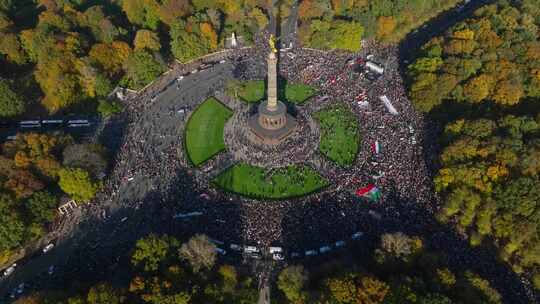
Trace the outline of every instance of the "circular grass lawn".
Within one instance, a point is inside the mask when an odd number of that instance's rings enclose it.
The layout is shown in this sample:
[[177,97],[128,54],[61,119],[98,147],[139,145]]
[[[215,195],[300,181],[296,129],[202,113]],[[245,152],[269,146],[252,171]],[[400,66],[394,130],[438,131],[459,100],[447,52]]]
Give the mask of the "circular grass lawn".
[[246,164],[238,164],[226,170],[217,176],[213,181],[214,184],[227,191],[253,198],[272,199],[283,199],[302,196],[316,191],[328,185],[328,182],[313,169],[308,166],[294,165],[276,169],[267,169]]
[[189,159],[196,167],[208,160],[221,151],[225,149],[225,145],[223,137],[224,126],[227,120],[232,116],[233,112],[228,108],[213,97],[211,97],[202,103],[194,112],[190,117],[186,127],[185,139],[186,148]]
[[[237,82],[231,84],[229,90],[231,92],[236,92],[241,100],[248,103],[256,103],[262,100],[266,97],[266,91],[265,82],[262,80],[251,80],[247,81]],[[278,97],[280,100],[289,102],[295,104],[301,105],[308,99],[317,93],[316,89],[308,85],[302,84],[295,84],[282,81],[278,86],[279,90],[278,93]]]
[[324,109],[314,114],[314,118],[317,119],[320,125],[321,135],[319,150],[327,157],[334,162],[343,167],[347,167],[352,166],[359,150],[360,142],[359,130],[356,118],[352,112],[343,105],[339,105]]

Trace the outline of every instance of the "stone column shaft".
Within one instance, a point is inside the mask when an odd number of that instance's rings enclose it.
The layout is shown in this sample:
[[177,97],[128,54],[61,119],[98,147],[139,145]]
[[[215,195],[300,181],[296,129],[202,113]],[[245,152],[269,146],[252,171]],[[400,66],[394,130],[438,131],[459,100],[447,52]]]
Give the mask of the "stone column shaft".
[[267,91],[268,98],[267,102],[267,106],[268,110],[272,111],[277,109],[277,100],[278,102],[277,95],[277,59],[275,53],[271,52],[268,57],[267,62],[268,66],[267,85],[268,86]]

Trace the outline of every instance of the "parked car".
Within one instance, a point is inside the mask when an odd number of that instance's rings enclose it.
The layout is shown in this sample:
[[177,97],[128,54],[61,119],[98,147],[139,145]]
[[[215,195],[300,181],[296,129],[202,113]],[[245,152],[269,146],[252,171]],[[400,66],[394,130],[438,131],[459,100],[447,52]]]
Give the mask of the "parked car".
[[244,252],[247,253],[259,253],[259,249],[257,247],[253,246],[245,246],[244,248]]
[[344,247],[346,245],[345,241],[341,240],[340,241],[336,241],[335,243],[335,247],[340,248],[340,247]]
[[5,270],[3,274],[4,276],[8,276],[12,274],[14,271],[17,265],[15,262],[14,264],[13,264]]
[[24,292],[24,290],[25,286],[26,286],[24,282],[22,283],[20,283],[17,288],[16,291],[17,294],[20,295]]
[[53,249],[55,245],[53,243],[49,243],[49,244],[45,246],[42,250],[43,253],[47,253],[48,252],[52,249]]
[[326,253],[330,251],[331,251],[331,247],[329,246],[322,246],[324,247],[320,247],[319,252],[322,254]]
[[355,233],[350,237],[354,240],[360,239],[363,235],[363,232],[357,232]]
[[217,249],[215,249],[218,254],[222,255],[226,255],[227,251],[218,247],[215,248]]
[[282,247],[269,247],[269,253],[271,254],[275,253],[279,253],[283,252],[283,251]]
[[236,251],[242,251],[242,247],[236,244],[230,244],[230,249]]
[[307,250],[305,253],[306,256],[314,256],[318,254],[316,250]]
[[277,261],[281,261],[284,260],[284,255],[282,253],[278,252],[274,253],[272,255],[273,260]]

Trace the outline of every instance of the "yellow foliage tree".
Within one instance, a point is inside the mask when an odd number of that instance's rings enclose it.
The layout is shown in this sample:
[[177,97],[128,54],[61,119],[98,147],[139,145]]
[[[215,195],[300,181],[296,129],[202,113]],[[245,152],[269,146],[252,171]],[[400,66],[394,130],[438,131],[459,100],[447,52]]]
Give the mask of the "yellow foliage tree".
[[161,46],[158,35],[154,32],[149,30],[143,30],[145,29],[137,31],[134,41],[134,44],[135,50],[146,49],[144,48],[155,51],[159,51],[161,48]]
[[500,104],[507,105],[513,105],[517,104],[524,95],[524,91],[522,85],[518,81],[505,80],[498,83],[496,87],[495,92],[493,95],[493,100]]
[[203,36],[207,39],[208,39],[211,49],[216,49],[217,47],[217,35],[211,24],[207,22],[204,22],[200,24],[200,29]]
[[397,23],[393,16],[382,16],[378,18],[377,23],[377,34],[378,38],[385,40],[389,39],[390,37],[393,33],[397,25]]
[[122,67],[124,63],[130,54],[131,50],[128,44],[124,42],[120,41],[115,41],[110,44],[101,43],[93,45],[89,53],[90,58],[98,64],[109,76],[113,76],[118,74],[122,71]]
[[463,30],[454,32],[452,36],[456,39],[469,40],[474,40],[475,34],[472,30],[466,29]]
[[482,74],[478,76],[471,79],[465,84],[464,89],[464,93],[465,97],[471,101],[471,102],[478,103],[482,101],[487,98],[490,94],[495,84],[495,79],[490,75]]

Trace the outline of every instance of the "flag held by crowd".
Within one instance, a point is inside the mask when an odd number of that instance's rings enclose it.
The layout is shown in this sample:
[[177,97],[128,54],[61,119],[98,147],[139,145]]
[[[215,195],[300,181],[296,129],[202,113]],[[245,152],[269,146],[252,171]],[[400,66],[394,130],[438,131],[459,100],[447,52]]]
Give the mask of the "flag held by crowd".
[[366,186],[358,189],[357,188],[356,195],[360,197],[365,197],[371,200],[372,201],[377,201],[381,198],[381,193],[379,189],[374,185],[370,184]]
[[377,139],[375,142],[371,144],[371,148],[373,153],[378,154],[380,153],[380,145]]

